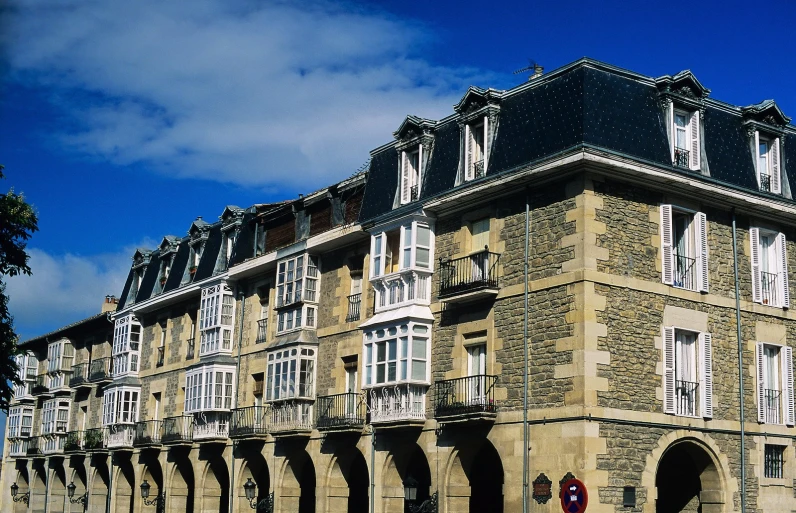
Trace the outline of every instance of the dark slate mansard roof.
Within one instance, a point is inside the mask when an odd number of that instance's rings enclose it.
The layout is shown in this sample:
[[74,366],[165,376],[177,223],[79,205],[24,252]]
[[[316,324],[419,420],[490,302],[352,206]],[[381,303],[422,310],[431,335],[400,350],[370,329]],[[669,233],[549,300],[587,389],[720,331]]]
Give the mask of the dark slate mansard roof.
[[[695,89],[703,88],[689,71],[655,79],[585,58],[500,94],[499,116],[485,178],[476,181],[515,171],[569,152],[590,148],[627,157],[682,173],[686,172],[672,165],[666,126],[657,83],[664,84],[688,79]],[[695,177],[715,181],[763,195],[758,189],[751,148],[744,124],[744,115],[775,109],[784,124],[790,121],[770,100],[748,107],[741,108],[710,99],[701,101],[704,108],[704,145],[710,176],[687,172]],[[461,142],[460,116],[452,115],[436,123],[434,130],[434,146],[422,178],[420,201],[448,192],[455,187],[460,164]],[[366,224],[416,208],[409,205],[393,210],[399,177],[396,140],[374,150],[359,222]],[[796,185],[796,126],[780,126],[784,144],[781,162],[788,182]]]

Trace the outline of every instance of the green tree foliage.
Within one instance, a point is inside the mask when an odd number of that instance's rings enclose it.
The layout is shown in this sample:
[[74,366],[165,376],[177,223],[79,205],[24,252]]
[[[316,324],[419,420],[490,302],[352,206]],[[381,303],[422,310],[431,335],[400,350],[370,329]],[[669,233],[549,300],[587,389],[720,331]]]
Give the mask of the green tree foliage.
[[[14,331],[13,318],[8,309],[8,298],[5,294],[4,277],[22,274],[31,275],[31,270],[28,264],[29,257],[25,250],[27,241],[38,228],[38,219],[31,205],[25,202],[24,197],[11,189],[8,193],[0,195],[0,409],[7,411],[13,392],[12,383],[18,383],[17,374],[18,369],[14,357],[19,352],[17,346],[18,337]],[[3,168],[0,164],[0,179],[4,179]]]

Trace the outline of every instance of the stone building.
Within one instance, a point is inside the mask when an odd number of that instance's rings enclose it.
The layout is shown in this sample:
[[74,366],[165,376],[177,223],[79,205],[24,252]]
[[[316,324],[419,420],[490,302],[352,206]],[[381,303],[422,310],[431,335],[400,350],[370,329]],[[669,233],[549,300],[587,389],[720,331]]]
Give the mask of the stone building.
[[[87,511],[147,511],[155,502],[169,511],[242,512],[256,507],[277,512],[398,512],[415,510],[513,512],[558,512],[560,482],[573,475],[588,488],[590,512],[627,511],[796,511],[795,485],[793,362],[796,316],[790,312],[789,266],[796,253],[796,209],[789,181],[796,178],[796,129],[772,100],[742,108],[717,101],[690,71],[654,79],[585,58],[507,91],[470,87],[449,117],[437,121],[407,116],[389,143],[372,151],[367,172],[293,201],[224,209],[217,222],[193,221],[186,237],[166,236],[157,248],[137,251],[113,318],[113,339],[61,335],[62,352],[49,354],[54,335],[23,344],[50,380],[16,398],[29,421],[9,422],[3,487],[15,482],[33,511],[68,511],[84,507],[68,501],[68,483],[75,484],[75,498],[88,490]],[[111,379],[73,383],[83,365],[112,357]],[[54,416],[69,427],[49,429],[51,396],[59,397]],[[59,372],[70,380],[60,396],[51,385]],[[76,358],[71,371],[63,361],[68,352]],[[49,372],[52,357],[61,371]]]

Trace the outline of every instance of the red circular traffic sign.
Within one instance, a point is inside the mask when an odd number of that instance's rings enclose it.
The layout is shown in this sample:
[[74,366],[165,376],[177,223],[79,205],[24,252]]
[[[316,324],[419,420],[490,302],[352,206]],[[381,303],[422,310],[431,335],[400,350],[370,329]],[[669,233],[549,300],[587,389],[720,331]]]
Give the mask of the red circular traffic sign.
[[561,497],[560,495],[562,510],[566,513],[581,513],[585,512],[588,502],[588,493],[584,484],[577,479],[570,479],[563,484],[561,490]]

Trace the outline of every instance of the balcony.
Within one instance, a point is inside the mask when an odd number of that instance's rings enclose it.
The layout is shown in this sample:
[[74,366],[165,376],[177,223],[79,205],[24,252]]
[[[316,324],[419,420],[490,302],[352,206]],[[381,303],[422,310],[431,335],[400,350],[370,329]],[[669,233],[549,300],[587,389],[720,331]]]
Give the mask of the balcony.
[[30,440],[26,438],[22,439],[8,439],[9,447],[9,457],[26,457],[28,453],[29,444]]
[[355,294],[348,296],[348,309],[346,318],[346,322],[352,322],[359,321],[361,317],[361,303],[362,293],[358,294]]
[[314,419],[312,414],[313,406],[313,400],[288,400],[284,401],[276,402],[270,404],[270,410],[268,416],[268,427],[271,433],[275,435],[290,436],[308,436],[313,428],[313,423]]
[[229,427],[231,412],[227,411],[210,411],[206,412],[193,413],[193,441],[224,440],[229,437]]
[[367,408],[363,397],[358,393],[352,392],[318,397],[317,406],[316,426],[319,431],[361,431],[366,423]]
[[18,385],[14,385],[14,394],[13,401],[31,401],[35,398],[33,398],[32,390],[34,383],[26,381],[22,382],[24,383]]
[[763,402],[764,422],[767,424],[780,424],[783,422],[781,412],[782,401],[781,400],[781,391],[774,389],[764,389],[763,393],[764,395]]
[[697,290],[696,273],[696,259],[677,254],[675,256],[675,271],[673,281],[673,286],[680,288],[691,290]]
[[148,420],[135,423],[135,433],[133,443],[134,446],[147,446],[160,445],[161,443],[162,427],[163,421],[159,420]]
[[163,444],[186,445],[191,445],[193,438],[193,416],[189,415],[164,418],[162,426],[162,435],[161,439]]
[[165,346],[161,346],[157,348],[157,356],[156,367],[161,367],[164,365],[165,359]]
[[135,426],[132,424],[113,424],[106,427],[105,433],[104,446],[109,449],[132,449],[135,431]]
[[190,360],[194,358],[195,356],[195,338],[193,337],[189,339],[188,339],[187,343],[186,360]]
[[410,188],[410,201],[417,201],[419,198],[419,185],[415,185]]
[[425,385],[399,384],[375,388],[368,390],[368,399],[371,423],[375,425],[380,424],[398,427],[422,426],[426,421],[425,405],[426,391],[428,387]]
[[478,420],[491,420],[495,418],[497,409],[494,397],[494,393],[497,376],[483,375],[477,375],[468,377],[445,380],[436,382],[434,386],[434,417],[447,423],[462,422]]
[[679,148],[675,148],[674,155],[673,166],[685,169],[690,169],[690,151],[685,149]]
[[699,383],[681,380],[677,380],[675,384],[675,403],[677,415],[696,417],[699,413],[699,404],[698,399]]
[[239,408],[232,411],[232,423],[230,427],[230,437],[235,438],[260,438],[264,437],[268,434],[267,417],[267,413],[269,409],[267,406],[249,406],[251,407]]
[[759,179],[760,177],[760,191],[765,192],[772,192],[771,180],[771,176],[768,174],[761,173]]
[[81,363],[71,367],[71,375],[69,381],[69,386],[75,388],[87,386],[90,386],[88,379],[89,373],[89,363]]
[[257,321],[258,327],[257,336],[255,342],[257,344],[265,343],[267,339],[267,319],[261,319]]
[[107,382],[111,380],[112,374],[112,358],[108,357],[104,358],[99,358],[92,361],[91,360],[89,374],[89,381],[93,383]]
[[483,159],[480,160],[473,163],[473,179],[481,178],[485,176],[484,161]]
[[66,439],[66,433],[51,433],[39,437],[39,443],[41,452],[45,455],[62,454],[64,451]]
[[36,381],[33,385],[32,390],[33,395],[49,394],[49,376],[46,374],[41,374],[36,377]]
[[487,246],[483,251],[464,257],[446,261],[440,260],[440,286],[439,299],[450,303],[461,302],[466,302],[495,297],[499,291],[499,278],[498,274],[500,254],[489,252]]
[[39,456],[42,454],[39,448],[40,442],[40,437],[31,437],[28,441],[26,455],[29,456]]
[[778,274],[760,271],[761,279],[761,297],[763,305],[778,306],[780,305],[778,281]]
[[79,451],[83,449],[83,445],[84,431],[71,431],[66,433],[66,440],[64,446],[64,452],[75,452]]
[[83,446],[84,450],[102,450],[106,448],[104,444],[104,428],[92,428],[85,431],[83,435]]

